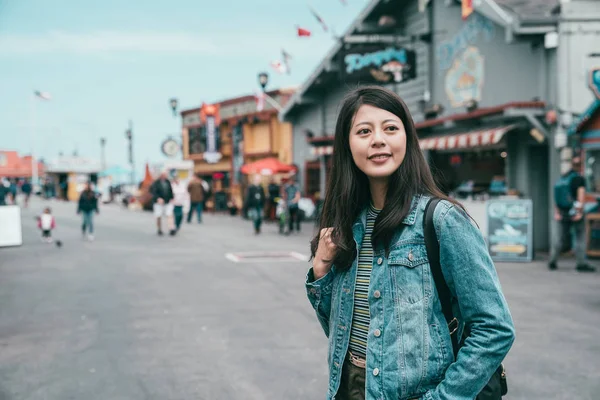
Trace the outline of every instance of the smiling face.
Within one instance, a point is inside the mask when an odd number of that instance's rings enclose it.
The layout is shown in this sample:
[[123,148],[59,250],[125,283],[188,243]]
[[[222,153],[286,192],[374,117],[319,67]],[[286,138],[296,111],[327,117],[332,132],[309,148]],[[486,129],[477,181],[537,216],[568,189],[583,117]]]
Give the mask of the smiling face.
[[397,170],[404,160],[406,152],[406,134],[404,125],[398,116],[385,110],[369,105],[361,105],[355,115],[350,129],[349,140],[350,148],[354,162],[359,169],[370,179],[386,179]]

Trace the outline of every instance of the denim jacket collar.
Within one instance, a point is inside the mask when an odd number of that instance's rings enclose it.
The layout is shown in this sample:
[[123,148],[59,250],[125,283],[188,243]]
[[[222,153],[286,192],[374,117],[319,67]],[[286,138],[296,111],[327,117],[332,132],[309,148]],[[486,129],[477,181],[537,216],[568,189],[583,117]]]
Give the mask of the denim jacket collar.
[[[404,219],[402,223],[409,226],[414,225],[416,218],[419,203],[423,195],[419,194],[413,197],[411,204],[410,211]],[[364,232],[366,225],[367,208],[362,210],[362,211],[353,226],[353,232],[356,238],[358,233]],[[359,225],[362,228],[359,232]]]

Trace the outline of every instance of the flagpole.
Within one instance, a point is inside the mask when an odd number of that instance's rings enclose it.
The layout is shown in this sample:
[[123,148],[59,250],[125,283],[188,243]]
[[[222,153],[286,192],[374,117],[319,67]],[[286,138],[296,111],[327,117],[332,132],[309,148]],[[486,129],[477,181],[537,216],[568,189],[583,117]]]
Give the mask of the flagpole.
[[32,183],[31,183],[35,194],[35,192],[38,179],[38,164],[36,160],[35,151],[35,146],[36,136],[35,132],[36,126],[35,94],[30,95],[30,116],[31,132],[30,136],[31,144],[31,153]]

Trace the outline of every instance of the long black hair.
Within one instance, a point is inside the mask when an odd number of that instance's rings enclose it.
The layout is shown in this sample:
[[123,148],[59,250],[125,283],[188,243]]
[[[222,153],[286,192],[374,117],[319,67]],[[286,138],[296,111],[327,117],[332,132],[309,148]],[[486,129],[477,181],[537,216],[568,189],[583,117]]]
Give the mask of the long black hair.
[[406,133],[406,153],[402,164],[389,178],[385,204],[376,221],[372,235],[373,248],[381,243],[388,252],[393,236],[409,212],[415,195],[424,194],[455,202],[447,197],[437,186],[428,165],[420,148],[415,126],[406,104],[396,93],[379,86],[364,86],[355,89],[348,93],[343,101],[336,123],[334,143],[333,164],[330,171],[324,203],[318,224],[319,228],[316,235],[311,242],[311,256],[315,256],[320,237],[320,230],[324,228],[333,228],[332,239],[337,248],[337,253],[332,261],[336,268],[342,270],[349,268],[355,258],[357,249],[353,237],[352,227],[361,212],[371,201],[370,188],[368,178],[355,164],[350,150],[349,137],[354,118],[361,105],[368,105],[385,110],[397,116],[403,123]]

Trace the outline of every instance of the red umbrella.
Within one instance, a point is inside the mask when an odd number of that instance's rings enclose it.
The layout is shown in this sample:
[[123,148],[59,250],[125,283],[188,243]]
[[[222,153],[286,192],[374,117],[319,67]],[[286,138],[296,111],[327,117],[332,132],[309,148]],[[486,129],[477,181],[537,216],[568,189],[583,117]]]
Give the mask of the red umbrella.
[[258,174],[269,175],[281,173],[288,173],[294,171],[296,171],[296,167],[283,163],[276,158],[267,158],[252,163],[243,165],[241,168],[241,172],[245,174]]

